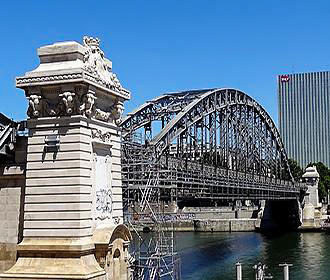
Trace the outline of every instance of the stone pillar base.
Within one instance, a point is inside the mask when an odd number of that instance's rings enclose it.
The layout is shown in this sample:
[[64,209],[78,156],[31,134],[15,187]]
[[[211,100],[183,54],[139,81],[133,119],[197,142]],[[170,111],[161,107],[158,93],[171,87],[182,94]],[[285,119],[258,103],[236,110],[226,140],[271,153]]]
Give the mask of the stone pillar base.
[[51,240],[28,240],[25,242],[23,241],[18,247],[18,253],[19,257],[16,263],[11,269],[0,275],[0,280],[14,279],[18,280],[22,279],[52,279],[56,280],[61,279],[90,279],[105,280],[105,271],[98,264],[93,253],[94,249],[94,246],[86,244],[74,244],[74,242],[67,240],[52,240],[52,244],[48,242]]
[[315,218],[315,208],[313,204],[309,203],[306,205],[305,206],[303,210],[303,220],[314,220]]

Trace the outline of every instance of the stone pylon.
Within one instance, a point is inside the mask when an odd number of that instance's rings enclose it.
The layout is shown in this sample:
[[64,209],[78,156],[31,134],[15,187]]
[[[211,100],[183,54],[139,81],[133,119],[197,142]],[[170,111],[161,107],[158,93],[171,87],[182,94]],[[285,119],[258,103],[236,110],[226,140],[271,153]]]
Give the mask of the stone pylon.
[[23,89],[28,100],[28,117],[27,124],[29,132],[27,152],[26,183],[24,203],[24,221],[23,240],[18,247],[18,260],[13,267],[0,276],[3,279],[13,278],[18,279],[127,279],[128,263],[128,243],[131,237],[127,228],[123,225],[120,144],[121,132],[118,126],[123,112],[123,102],[130,98],[130,93],[122,87],[117,77],[112,71],[112,62],[105,58],[98,39],[84,36],[83,45],[76,42],[66,42],[45,46],[38,49],[40,64],[36,69],[16,79],[17,87]]
[[305,172],[302,177],[306,184],[307,188],[307,189],[303,212],[303,220],[304,224],[309,223],[307,222],[312,222],[314,223],[315,218],[320,218],[320,211],[315,208],[321,208],[321,204],[319,202],[318,185],[319,181],[319,177],[320,177],[315,166],[310,166],[312,167],[307,167]]
[[307,188],[308,186],[307,193],[308,195],[306,201],[307,203],[311,203],[314,207],[319,207],[320,205],[319,200],[318,187],[319,179],[320,177],[318,172],[317,171],[316,166],[309,166],[311,167],[307,167],[305,172],[302,177],[306,183]]

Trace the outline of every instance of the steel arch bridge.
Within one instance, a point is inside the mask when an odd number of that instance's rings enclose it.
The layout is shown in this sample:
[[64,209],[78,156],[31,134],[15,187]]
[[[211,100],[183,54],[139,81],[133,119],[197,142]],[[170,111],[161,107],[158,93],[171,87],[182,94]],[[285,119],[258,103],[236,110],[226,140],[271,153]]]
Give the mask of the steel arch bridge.
[[[297,199],[304,190],[304,186],[294,181],[290,169],[286,152],[279,133],[273,121],[263,107],[252,98],[240,90],[229,88],[217,88],[213,89],[194,90],[172,93],[168,93],[147,102],[126,116],[121,122],[123,141],[123,183],[124,191],[136,188],[161,188],[161,198],[165,200],[187,201],[191,200],[208,201],[247,199],[255,200],[264,199]],[[156,192],[150,191],[146,195],[151,201]]]

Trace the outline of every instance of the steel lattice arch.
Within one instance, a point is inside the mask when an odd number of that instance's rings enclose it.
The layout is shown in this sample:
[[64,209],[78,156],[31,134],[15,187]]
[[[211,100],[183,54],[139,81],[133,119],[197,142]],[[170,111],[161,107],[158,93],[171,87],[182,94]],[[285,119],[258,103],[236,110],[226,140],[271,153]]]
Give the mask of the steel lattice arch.
[[121,123],[123,139],[122,157],[124,194],[130,198],[129,190],[149,187],[150,191],[145,194],[145,199],[151,199],[159,192],[153,192],[151,186],[161,188],[161,199],[172,201],[211,201],[245,199],[257,200],[262,199],[297,199],[305,189],[302,185],[294,181],[290,169],[286,152],[279,133],[271,118],[261,105],[252,98],[240,90],[228,88],[194,90],[165,94],[147,102],[126,116]]

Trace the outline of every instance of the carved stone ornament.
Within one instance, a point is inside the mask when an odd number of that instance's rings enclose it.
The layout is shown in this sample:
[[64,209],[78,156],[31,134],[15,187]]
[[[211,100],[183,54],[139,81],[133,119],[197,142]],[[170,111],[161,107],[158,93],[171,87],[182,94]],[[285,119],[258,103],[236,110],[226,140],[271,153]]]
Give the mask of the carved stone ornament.
[[40,66],[32,71],[26,73],[25,76],[16,78],[17,87],[24,89],[28,100],[29,105],[27,114],[30,118],[53,117],[80,115],[87,117],[114,124],[119,124],[124,107],[122,103],[130,98],[130,93],[122,87],[117,77],[112,71],[112,62],[106,58],[100,47],[100,40],[96,38],[85,36],[83,39],[83,45],[76,42],[62,42],[44,46],[38,49],[38,53],[40,58]]
[[119,124],[120,123],[122,119],[122,115],[124,111],[124,109],[123,102],[119,101],[118,100],[115,104],[115,105],[112,111],[113,117],[115,120],[116,124]]
[[97,98],[93,92],[89,92],[83,95],[80,99],[77,94],[72,92],[64,92],[58,95],[60,99],[54,104],[50,104],[43,96],[34,94],[27,97],[29,104],[27,113],[30,118],[34,118],[56,116],[63,116],[67,115],[80,114],[87,117],[92,118],[106,122],[110,122],[114,120],[119,123],[118,119],[120,119],[124,108],[121,102],[116,102],[114,106],[109,108],[109,112],[104,111],[95,107],[95,101]]
[[93,129],[92,132],[92,138],[95,139],[96,139],[102,142],[106,143],[110,143],[111,139],[109,138],[111,138],[111,134],[108,132],[104,133],[103,134],[101,130],[97,129]]
[[75,108],[75,93],[69,92],[65,92],[59,95],[60,98],[61,96],[61,101],[64,106],[64,113],[71,115],[74,112]]
[[97,78],[99,82],[101,82],[107,87],[114,90],[121,91],[122,87],[117,77],[112,71],[112,66],[110,61],[104,57],[104,53],[100,48],[100,39],[86,36],[83,39],[84,45],[87,49],[84,55],[84,69],[91,74]]
[[110,112],[106,112],[100,109],[96,109],[95,112],[94,116],[96,120],[97,119],[102,121],[109,122],[110,120],[111,114]]
[[84,95],[83,95],[81,104],[79,109],[81,114],[88,117],[91,117],[93,113],[93,108],[95,101],[97,98],[94,93],[93,93],[90,92]]
[[58,106],[57,106],[53,108],[48,103],[42,96],[33,94],[29,96],[27,96],[27,98],[29,103],[28,106],[27,115],[31,118],[35,118],[47,116],[54,116],[58,114]]
[[30,117],[38,117],[41,115],[42,107],[42,101],[41,99],[42,97],[38,95],[29,95],[31,96],[27,97],[29,104],[28,110],[27,113]]

